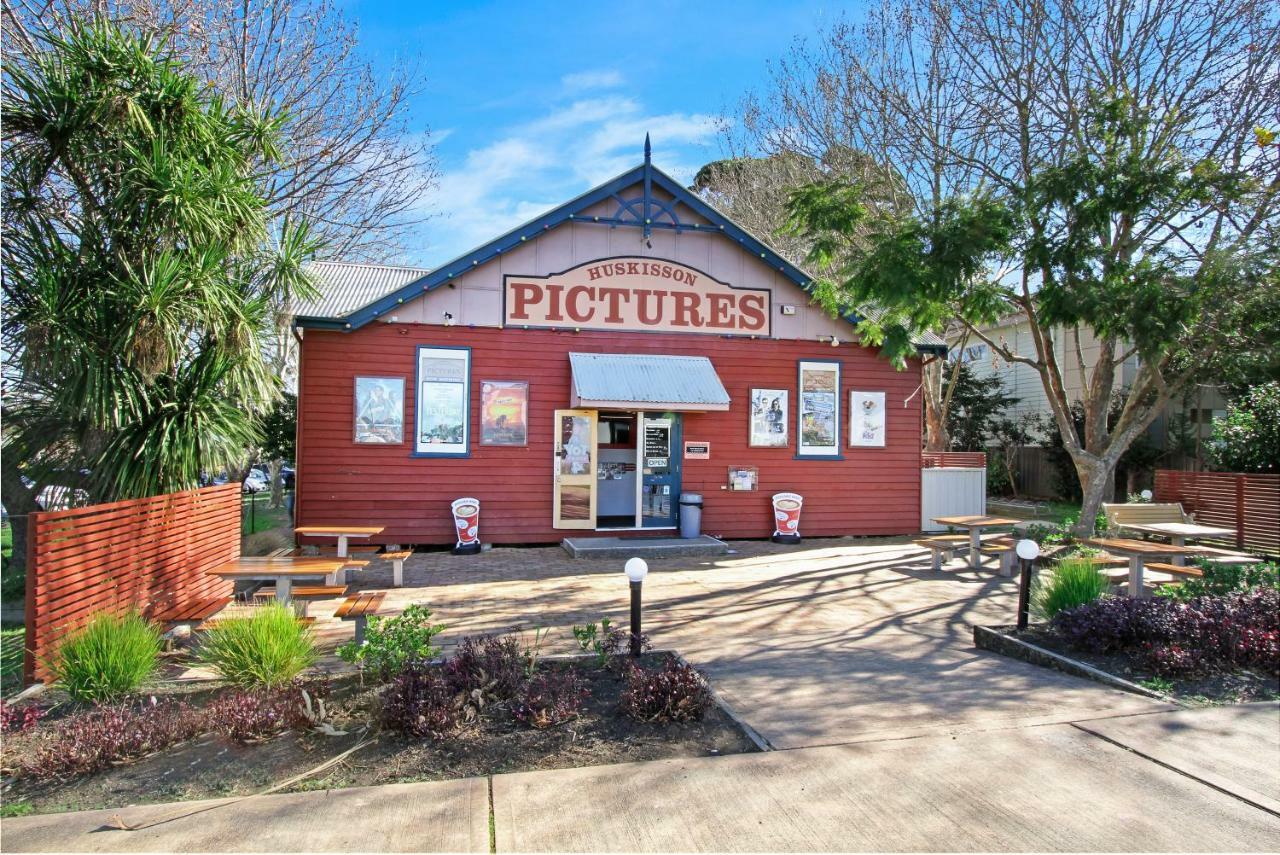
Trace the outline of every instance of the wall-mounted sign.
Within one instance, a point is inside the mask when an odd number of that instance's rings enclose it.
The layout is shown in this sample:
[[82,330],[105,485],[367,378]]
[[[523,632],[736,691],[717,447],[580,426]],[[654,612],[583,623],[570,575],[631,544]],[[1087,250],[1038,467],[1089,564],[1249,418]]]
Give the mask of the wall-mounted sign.
[[758,468],[753,466],[736,466],[728,468],[728,490],[733,491],[755,491],[758,486]]
[[671,421],[667,419],[646,419],[644,425],[643,445],[645,462],[645,466],[651,468],[664,468],[668,466],[671,453]]
[[705,442],[685,440],[684,445],[684,457],[687,459],[710,459],[710,442]]
[[417,379],[415,453],[436,456],[466,456],[469,449],[469,394],[470,347],[431,347],[419,346],[417,350]]
[[543,277],[515,275],[504,276],[504,323],[508,326],[551,327],[574,327],[586,329],[704,333],[769,336],[771,320],[770,290],[741,288],[716,280],[702,271],[669,260],[640,257],[621,257],[588,262],[564,272]]
[[884,447],[886,443],[886,396],[884,392],[868,392],[850,391],[850,420],[849,443],[850,447]]

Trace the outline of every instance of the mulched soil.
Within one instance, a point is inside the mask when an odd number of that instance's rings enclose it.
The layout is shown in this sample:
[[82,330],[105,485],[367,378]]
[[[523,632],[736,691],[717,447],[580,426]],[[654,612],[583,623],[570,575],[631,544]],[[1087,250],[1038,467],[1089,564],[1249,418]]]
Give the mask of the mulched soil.
[[[637,722],[619,713],[617,702],[624,683],[615,672],[586,663],[543,662],[543,668],[577,667],[591,693],[578,718],[556,727],[536,731],[514,720],[503,706],[490,707],[482,719],[440,740],[416,739],[376,728],[376,689],[349,677],[337,680],[328,706],[334,726],[349,733],[345,736],[287,733],[257,743],[243,744],[211,734],[139,760],[69,782],[45,784],[19,779],[5,781],[4,802],[28,802],[37,813],[125,806],[132,804],[250,795],[313,769],[364,740],[367,744],[332,768],[285,788],[283,792],[450,779],[523,771],[621,763],[679,757],[726,755],[758,750],[739,726],[717,705],[699,722],[663,724]],[[47,724],[48,720],[30,734],[5,737],[6,768]],[[172,689],[196,702],[208,689]]]
[[[1280,695],[1280,678],[1260,672],[1241,669],[1236,671],[1211,673],[1197,676],[1172,679],[1173,689],[1168,694],[1181,701],[1199,704],[1225,704],[1277,699]],[[1084,663],[1131,682],[1142,683],[1156,676],[1145,664],[1139,654],[1127,652],[1113,655],[1101,655],[1075,649],[1069,646],[1055,633],[1044,626],[1032,626],[1023,631],[1005,630],[1005,634]]]

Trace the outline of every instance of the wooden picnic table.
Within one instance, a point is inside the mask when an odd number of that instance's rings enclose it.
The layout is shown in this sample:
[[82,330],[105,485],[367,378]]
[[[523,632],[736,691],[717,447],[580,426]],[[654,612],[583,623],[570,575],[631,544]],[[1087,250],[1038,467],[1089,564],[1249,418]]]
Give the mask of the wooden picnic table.
[[[1186,539],[1234,538],[1236,534],[1235,529],[1190,523],[1166,522],[1158,523],[1122,524],[1122,528],[1140,533],[1161,535],[1169,538],[1172,545],[1181,547],[1186,545]],[[1174,556],[1172,563],[1179,566],[1184,566],[1186,555]]]
[[336,576],[344,567],[346,562],[339,558],[328,559],[308,558],[295,559],[283,558],[242,558],[219,565],[210,570],[209,574],[224,578],[275,582],[277,602],[290,603],[292,582],[296,579],[321,577],[331,584],[337,584]]
[[305,526],[294,528],[295,534],[303,536],[322,537],[337,537],[337,556],[347,558],[348,538],[368,538],[382,533],[385,527],[379,526]]
[[1014,526],[1019,520],[986,515],[969,515],[965,516],[951,516],[934,518],[933,522],[942,525],[968,530],[970,538],[969,562],[972,569],[981,569],[981,533],[984,528],[1002,528]]
[[1146,598],[1146,593],[1143,584],[1144,561],[1150,558],[1168,558],[1184,557],[1196,554],[1196,550],[1188,547],[1143,540],[1123,538],[1088,538],[1082,541],[1088,545],[1104,549],[1108,552],[1127,557],[1129,561],[1129,596],[1139,598]]

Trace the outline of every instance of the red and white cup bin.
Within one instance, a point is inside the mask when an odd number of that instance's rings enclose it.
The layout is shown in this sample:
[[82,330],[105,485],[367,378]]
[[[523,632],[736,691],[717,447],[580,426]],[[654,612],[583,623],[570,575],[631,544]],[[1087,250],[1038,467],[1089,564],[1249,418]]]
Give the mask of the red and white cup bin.
[[481,549],[478,533],[480,510],[480,500],[470,497],[463,497],[452,502],[451,507],[456,533],[456,544],[452,552],[457,555],[478,553]]
[[804,498],[799,494],[787,492],[772,495],[772,505],[775,523],[775,530],[771,539],[778,543],[799,543],[801,539],[799,532],[799,522]]

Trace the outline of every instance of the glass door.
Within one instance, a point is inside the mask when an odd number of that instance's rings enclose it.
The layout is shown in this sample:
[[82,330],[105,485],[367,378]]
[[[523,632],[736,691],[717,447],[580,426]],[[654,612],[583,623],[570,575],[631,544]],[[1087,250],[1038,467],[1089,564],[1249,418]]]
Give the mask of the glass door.
[[643,528],[675,527],[677,523],[681,452],[680,414],[669,413],[640,413],[639,455],[642,472],[640,504]]
[[593,410],[558,410],[554,412],[555,422],[554,478],[553,489],[553,524],[556,529],[591,529],[595,528],[597,492],[597,413]]

